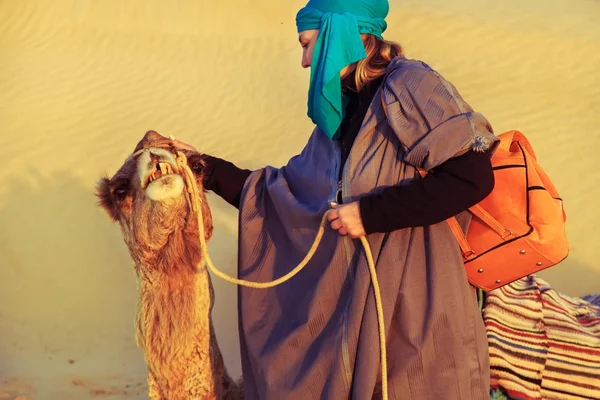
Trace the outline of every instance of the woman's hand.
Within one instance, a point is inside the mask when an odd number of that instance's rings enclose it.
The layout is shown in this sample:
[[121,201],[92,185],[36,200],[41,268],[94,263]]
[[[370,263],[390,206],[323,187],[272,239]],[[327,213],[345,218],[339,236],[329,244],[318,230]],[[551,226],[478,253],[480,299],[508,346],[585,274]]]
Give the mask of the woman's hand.
[[366,235],[360,213],[359,202],[354,202],[342,205],[332,204],[333,209],[328,215],[328,219],[331,223],[331,228],[337,230],[340,235],[347,235],[353,238],[358,238]]

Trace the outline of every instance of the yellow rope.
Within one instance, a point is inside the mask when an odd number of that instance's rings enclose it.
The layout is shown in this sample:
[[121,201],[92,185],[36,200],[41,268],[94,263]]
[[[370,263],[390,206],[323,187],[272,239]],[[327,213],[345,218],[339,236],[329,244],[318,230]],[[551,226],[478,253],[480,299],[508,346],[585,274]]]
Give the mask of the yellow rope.
[[[290,279],[303,269],[313,256],[321,241],[327,221],[327,215],[333,210],[328,210],[323,216],[314,242],[304,259],[291,271],[287,274],[273,281],[260,283],[234,278],[222,272],[215,267],[210,257],[206,243],[202,215],[200,208],[201,200],[195,178],[187,163],[187,158],[182,152],[176,151],[178,168],[185,174],[186,188],[187,186],[186,197],[197,217],[199,236],[204,262],[215,275],[231,283],[253,288],[268,288],[276,286]],[[382,389],[382,400],[388,400],[387,369],[386,339],[385,334],[383,309],[378,281],[371,250],[366,237],[361,237],[360,240],[365,250],[375,297],[379,330],[381,361]]]

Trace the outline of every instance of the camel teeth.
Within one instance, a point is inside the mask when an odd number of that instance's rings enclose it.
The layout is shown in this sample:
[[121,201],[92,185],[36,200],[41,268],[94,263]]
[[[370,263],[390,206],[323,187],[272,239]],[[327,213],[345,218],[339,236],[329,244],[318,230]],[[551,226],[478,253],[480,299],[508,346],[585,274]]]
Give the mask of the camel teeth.
[[155,168],[148,178],[148,184],[164,176],[174,173],[174,169],[169,162],[159,162],[155,167]]
[[159,168],[163,175],[166,175],[172,173],[172,171],[171,167],[169,163],[159,163]]

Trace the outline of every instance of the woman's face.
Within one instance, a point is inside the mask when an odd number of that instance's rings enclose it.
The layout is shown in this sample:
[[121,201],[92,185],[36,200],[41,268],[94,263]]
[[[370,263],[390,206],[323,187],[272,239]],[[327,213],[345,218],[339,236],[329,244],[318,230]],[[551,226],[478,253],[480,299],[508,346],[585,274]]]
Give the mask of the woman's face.
[[314,51],[314,46],[316,42],[319,31],[318,29],[314,30],[307,30],[299,32],[299,41],[302,47],[302,57],[301,64],[303,68],[307,68],[311,66],[313,53]]
[[[319,30],[318,29],[314,30],[307,30],[299,32],[299,41],[302,47],[302,55],[301,64],[303,68],[307,68],[311,66],[314,49],[315,44],[318,36]],[[355,69],[357,63],[354,63],[342,69],[340,73],[342,79]]]

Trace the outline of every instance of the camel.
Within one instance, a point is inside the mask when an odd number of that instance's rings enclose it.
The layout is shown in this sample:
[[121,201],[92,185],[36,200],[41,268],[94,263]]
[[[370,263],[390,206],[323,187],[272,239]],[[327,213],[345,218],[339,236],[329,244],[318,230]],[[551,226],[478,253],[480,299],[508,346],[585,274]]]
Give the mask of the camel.
[[[229,376],[213,329],[212,314],[214,295],[211,279],[207,268],[199,266],[202,258],[197,220],[185,199],[184,182],[171,147],[172,141],[153,131],[148,131],[136,147],[137,157],[130,156],[112,178],[104,177],[98,182],[96,194],[109,217],[120,224],[123,237],[134,263],[139,289],[139,300],[136,318],[136,342],[142,351],[148,368],[147,374],[149,398],[153,400],[198,400],[202,399],[237,400],[243,398],[241,382],[236,382]],[[206,242],[210,239],[213,230],[211,213],[206,201],[202,184],[203,155],[188,149],[177,149],[186,155],[189,167],[194,173],[202,200],[201,208]]]

